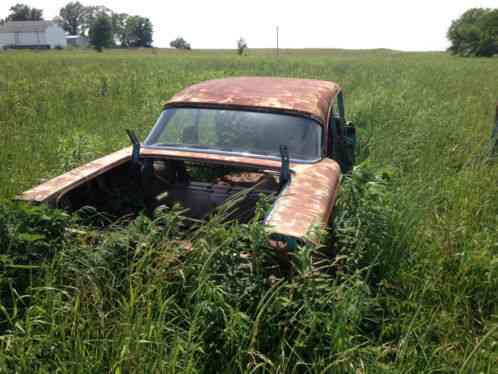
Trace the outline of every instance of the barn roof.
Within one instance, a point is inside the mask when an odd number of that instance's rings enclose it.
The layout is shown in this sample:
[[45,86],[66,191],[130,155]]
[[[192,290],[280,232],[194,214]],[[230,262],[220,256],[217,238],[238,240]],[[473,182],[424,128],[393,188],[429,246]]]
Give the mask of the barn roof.
[[51,21],[11,21],[6,23],[2,26],[0,26],[0,33],[25,33],[40,32],[44,32],[49,27],[55,24]]
[[252,108],[273,109],[301,113],[315,118],[322,123],[326,123],[329,109],[340,89],[336,83],[328,81],[305,79],[266,77],[239,77],[211,80],[193,85],[180,92],[167,102],[165,106],[214,106]]

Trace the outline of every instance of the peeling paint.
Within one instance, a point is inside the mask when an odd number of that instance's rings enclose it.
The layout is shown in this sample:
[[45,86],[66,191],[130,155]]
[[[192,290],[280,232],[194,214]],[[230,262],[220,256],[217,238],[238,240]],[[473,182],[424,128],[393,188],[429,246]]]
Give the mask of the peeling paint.
[[131,147],[128,147],[91,162],[83,165],[68,172],[52,179],[17,196],[17,200],[21,200],[52,204],[61,195],[108,171],[131,160]]
[[[291,164],[291,169],[293,173],[291,181],[282,192],[276,202],[266,221],[270,232],[298,238],[305,238],[310,235],[313,227],[317,225],[323,228],[327,223],[331,214],[339,184],[341,174],[339,165],[335,161],[328,159],[324,159],[314,164]],[[60,196],[73,189],[113,168],[123,164],[131,160],[131,148],[128,147],[63,174],[19,195],[17,199],[35,202],[53,204]],[[160,149],[141,149],[140,158],[148,158],[171,159],[213,163],[227,165],[234,165],[263,168],[278,171],[280,167],[280,161],[270,160],[195,152],[188,152]]]
[[269,226],[269,231],[276,234],[308,240],[312,242],[317,242],[316,228],[325,228],[330,218],[340,183],[341,172],[338,163],[330,159],[325,159],[313,165],[294,165],[292,169],[294,173],[290,182],[281,193],[265,223]]
[[[187,88],[173,97],[165,106],[198,105],[211,105],[221,107],[257,108],[305,114],[315,118],[323,124],[327,124],[330,108],[340,90],[339,86],[332,82],[302,79],[253,77],[241,77],[209,81],[197,84]],[[314,242],[318,240],[315,229],[326,227],[331,216],[340,182],[341,172],[338,163],[331,159],[326,158],[311,164],[290,163],[292,178],[281,192],[265,221],[270,233]],[[64,194],[108,171],[131,161],[131,146],[121,150],[86,164],[31,189],[19,195],[18,199],[28,201],[44,203],[54,206]],[[260,170],[273,170],[277,175],[282,163],[278,160],[261,158],[250,156],[187,151],[176,149],[141,147],[140,152],[140,159],[149,158],[171,160],[182,160],[202,163],[253,167]],[[250,184],[257,180],[262,180],[264,174],[258,172],[231,176],[241,184]]]
[[323,124],[327,123],[330,106],[334,103],[335,98],[341,88],[335,83],[328,81],[305,79],[266,77],[237,77],[206,81],[188,87],[177,94],[165,104],[165,107],[174,106],[210,105],[220,107],[258,108],[292,112],[303,114],[313,117]]

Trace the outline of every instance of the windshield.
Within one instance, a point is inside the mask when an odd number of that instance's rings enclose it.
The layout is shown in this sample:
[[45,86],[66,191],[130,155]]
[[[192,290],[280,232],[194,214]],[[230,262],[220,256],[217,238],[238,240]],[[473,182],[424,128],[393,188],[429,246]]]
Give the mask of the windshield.
[[280,157],[280,145],[287,145],[290,159],[297,161],[313,161],[321,158],[321,126],[315,121],[309,118],[277,113],[199,108],[167,108],[163,112],[145,142],[145,146],[164,147],[180,147],[215,151],[239,153],[247,153],[260,156]]

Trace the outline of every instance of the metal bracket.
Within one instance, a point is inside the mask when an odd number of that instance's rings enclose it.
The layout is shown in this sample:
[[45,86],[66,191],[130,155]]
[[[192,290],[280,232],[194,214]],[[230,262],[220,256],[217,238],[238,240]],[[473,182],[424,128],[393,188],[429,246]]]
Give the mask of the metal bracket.
[[280,179],[280,187],[282,187],[290,181],[290,173],[289,158],[288,147],[284,145],[280,145],[281,164]]
[[126,132],[131,142],[133,147],[132,150],[132,161],[135,163],[139,163],[140,155],[140,142],[138,138],[135,133],[131,130],[126,129]]

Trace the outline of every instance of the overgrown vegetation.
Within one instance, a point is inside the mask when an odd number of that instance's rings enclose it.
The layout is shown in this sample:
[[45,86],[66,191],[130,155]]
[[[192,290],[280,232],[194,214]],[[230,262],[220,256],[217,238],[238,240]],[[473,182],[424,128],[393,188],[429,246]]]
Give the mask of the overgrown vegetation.
[[181,37],[177,37],[177,38],[171,41],[170,43],[170,47],[178,49],[187,50],[191,50],[191,46],[190,45],[186,40]]
[[471,56],[490,57],[498,53],[498,9],[475,8],[467,10],[459,19],[453,21],[447,35],[452,44],[448,50],[454,54],[468,57]]
[[43,20],[43,9],[32,8],[25,4],[17,3],[9,8],[10,14],[2,21],[36,21]]
[[292,255],[288,268],[268,249],[260,221],[266,203],[262,200],[258,215],[248,224],[222,224],[222,210],[206,224],[180,232],[181,209],[166,211],[153,220],[142,215],[102,227],[93,225],[96,212],[87,211],[75,215],[4,201],[0,206],[1,305],[0,310],[0,371],[38,372],[164,372],[474,372],[494,373],[498,356],[498,238],[497,164],[488,157],[497,90],[498,68],[495,61],[454,59],[444,54],[406,54],[386,52],[284,51],[277,60],[257,50],[242,60],[229,53],[194,51],[187,60],[182,53],[53,53],[41,54],[19,52],[2,56],[0,75],[0,127],[5,135],[0,138],[0,193],[7,198],[47,177],[127,144],[123,129],[133,126],[142,137],[152,125],[162,102],[184,86],[198,81],[230,75],[282,75],[334,80],[345,86],[347,114],[358,126],[360,160],[365,160],[342,186],[327,248],[306,247]]

